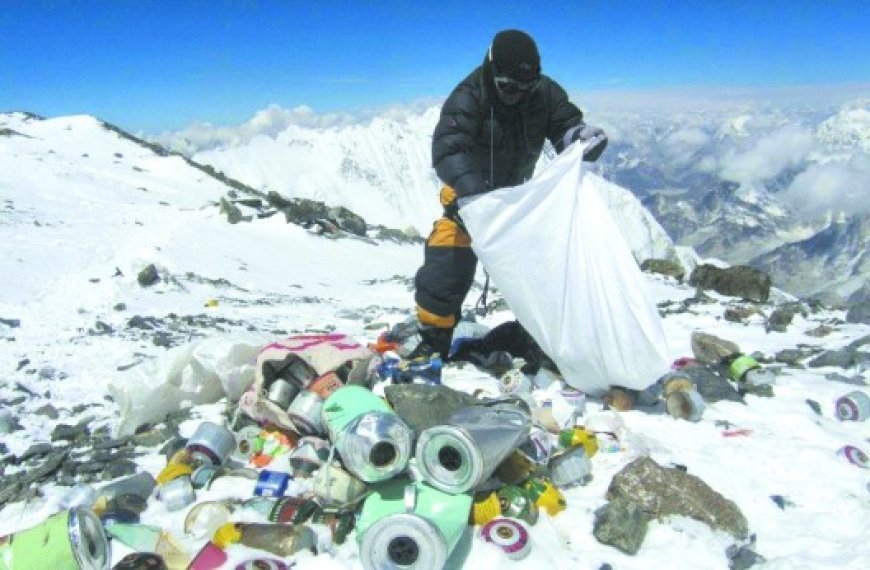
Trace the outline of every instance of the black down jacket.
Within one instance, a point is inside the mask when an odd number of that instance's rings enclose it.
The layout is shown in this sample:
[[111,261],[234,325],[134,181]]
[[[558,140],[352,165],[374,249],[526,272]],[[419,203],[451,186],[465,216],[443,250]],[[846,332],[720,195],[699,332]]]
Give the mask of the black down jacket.
[[502,104],[496,94],[489,65],[485,63],[474,71],[455,88],[444,104],[434,133],[432,150],[433,164],[441,181],[452,187],[460,197],[518,184],[530,179],[547,138],[560,153],[564,147],[563,138],[568,130],[584,121],[582,112],[570,102],[564,89],[547,76],[542,76],[540,84],[517,104],[509,107]]

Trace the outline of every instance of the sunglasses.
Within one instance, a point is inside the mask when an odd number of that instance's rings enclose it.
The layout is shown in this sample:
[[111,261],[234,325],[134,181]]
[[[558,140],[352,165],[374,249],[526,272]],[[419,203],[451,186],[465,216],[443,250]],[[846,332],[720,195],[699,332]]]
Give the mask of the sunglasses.
[[531,92],[537,87],[540,82],[540,77],[529,81],[519,81],[509,77],[503,76],[497,76],[494,80],[497,89],[506,95],[515,95],[521,93]]

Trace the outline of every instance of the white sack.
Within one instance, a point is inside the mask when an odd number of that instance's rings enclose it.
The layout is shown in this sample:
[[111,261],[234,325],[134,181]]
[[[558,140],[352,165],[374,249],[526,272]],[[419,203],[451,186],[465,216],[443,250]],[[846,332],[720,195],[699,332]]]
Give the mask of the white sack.
[[108,390],[118,406],[121,418],[118,435],[130,435],[141,424],[161,421],[169,413],[194,405],[215,402],[226,396],[235,401],[253,384],[255,359],[265,340],[228,335],[209,339],[174,348],[155,360],[133,368],[122,374],[108,386]]
[[555,362],[569,384],[593,395],[600,395],[612,385],[636,389],[646,388],[668,370],[668,351],[660,316],[647,291],[646,281],[607,207],[593,177],[584,176],[581,145],[573,145],[524,185],[489,192],[464,205],[459,212],[472,238],[472,247],[520,322]]

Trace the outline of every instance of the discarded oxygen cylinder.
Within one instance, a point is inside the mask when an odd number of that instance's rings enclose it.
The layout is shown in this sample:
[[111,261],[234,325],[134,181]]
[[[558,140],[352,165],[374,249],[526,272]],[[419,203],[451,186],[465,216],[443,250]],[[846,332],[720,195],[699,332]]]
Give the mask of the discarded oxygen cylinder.
[[315,550],[317,543],[317,536],[309,526],[265,523],[227,523],[219,528],[215,533],[213,541],[217,546],[223,549],[232,544],[238,544],[266,551],[281,557],[288,557],[304,550]]
[[237,443],[234,434],[227,428],[211,422],[201,422],[194,433],[188,440],[186,448],[195,461],[216,465],[222,465],[232,452],[236,451]]
[[870,396],[860,391],[853,391],[841,397],[836,402],[836,414],[839,420],[844,421],[863,421],[870,417]]
[[0,537],[0,570],[41,570],[48,568],[55,570],[104,570],[110,566],[110,547],[104,528],[94,513],[87,508],[78,507],[53,515],[37,526],[9,535]]
[[413,432],[389,407],[383,399],[362,386],[345,386],[332,393],[323,406],[323,419],[332,442],[346,469],[365,482],[376,482],[391,478],[405,469],[411,454]]
[[305,389],[300,392],[293,400],[287,410],[287,414],[291,421],[298,431],[304,435],[320,435],[324,433],[324,427],[322,417],[322,412],[324,400],[318,393]]
[[421,433],[416,448],[416,464],[423,478],[433,486],[448,493],[462,493],[472,489],[487,479],[505,458],[528,439],[531,427],[531,421],[529,415],[513,405],[503,403],[490,406],[471,406],[460,410],[452,416],[447,424],[430,427]]
[[413,483],[406,479],[394,479],[380,485],[365,501],[357,522],[357,535],[360,545],[360,557],[366,570],[404,569],[413,570],[441,570],[462,536],[467,527],[472,498],[470,494],[448,494],[434,488],[424,482]]

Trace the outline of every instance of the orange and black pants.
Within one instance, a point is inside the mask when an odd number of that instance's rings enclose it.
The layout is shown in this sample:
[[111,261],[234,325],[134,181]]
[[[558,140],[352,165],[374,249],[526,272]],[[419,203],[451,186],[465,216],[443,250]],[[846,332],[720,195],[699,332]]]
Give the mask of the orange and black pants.
[[416,274],[415,283],[416,288],[415,299],[418,318],[422,324],[442,329],[453,329],[461,316],[461,307],[473,283],[478,260],[471,247],[471,239],[459,218],[455,192],[450,186],[444,186],[439,194],[444,211],[443,217],[436,221],[425,245],[424,262]]

